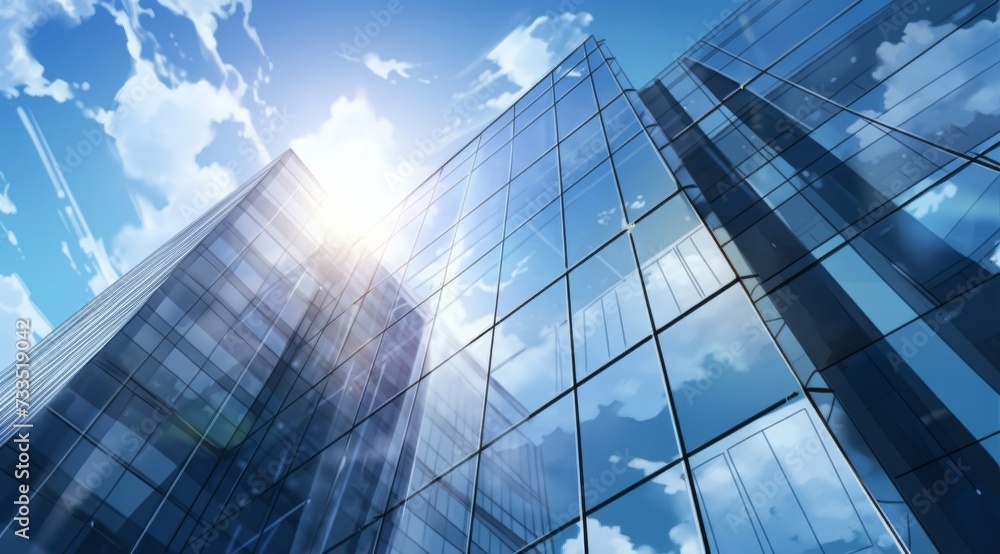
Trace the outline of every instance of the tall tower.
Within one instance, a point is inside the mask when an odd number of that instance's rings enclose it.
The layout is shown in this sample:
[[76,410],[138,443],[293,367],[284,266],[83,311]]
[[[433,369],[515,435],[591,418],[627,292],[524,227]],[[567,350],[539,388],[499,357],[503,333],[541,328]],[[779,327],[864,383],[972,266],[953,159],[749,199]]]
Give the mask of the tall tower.
[[[995,29],[996,3],[959,8],[929,0],[909,28],[890,6],[780,1],[748,2],[645,87],[634,88],[605,44],[588,38],[360,238],[338,226],[329,209],[335,202],[289,151],[81,310],[33,351],[31,542],[15,537],[13,521],[0,536],[4,552],[414,552],[433,553],[588,552],[982,552],[995,541],[1000,473],[996,465],[998,326],[996,319],[1000,200],[994,115],[983,101],[994,90],[973,79],[960,105],[975,108],[941,135],[927,125],[897,120],[880,87],[929,76],[935,47],[995,44],[963,33]],[[886,51],[921,42],[906,33],[939,37],[909,61],[923,73],[907,74]],[[940,114],[952,92],[922,87],[923,114]],[[0,487],[12,490],[14,462],[2,461]],[[2,459],[15,460],[17,448],[8,440]],[[982,46],[980,62],[1000,50]]]

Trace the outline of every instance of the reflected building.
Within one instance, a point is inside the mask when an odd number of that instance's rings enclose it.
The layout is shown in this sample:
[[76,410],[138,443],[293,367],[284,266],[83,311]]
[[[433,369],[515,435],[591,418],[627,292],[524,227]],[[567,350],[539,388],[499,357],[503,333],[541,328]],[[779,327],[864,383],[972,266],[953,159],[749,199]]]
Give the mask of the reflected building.
[[[955,6],[942,1],[826,3],[777,0],[745,3],[644,87],[634,88],[605,44],[589,38],[360,238],[330,223],[327,193],[289,151],[88,305],[33,351],[41,392],[34,415],[32,524],[34,552],[397,552],[404,553],[761,552],[987,552],[999,538],[1000,325],[995,316],[1000,300],[1000,188],[994,67],[1000,61],[998,5],[986,2]],[[0,537],[4,552],[25,549],[9,524]],[[0,474],[6,491],[16,485],[7,462]]]

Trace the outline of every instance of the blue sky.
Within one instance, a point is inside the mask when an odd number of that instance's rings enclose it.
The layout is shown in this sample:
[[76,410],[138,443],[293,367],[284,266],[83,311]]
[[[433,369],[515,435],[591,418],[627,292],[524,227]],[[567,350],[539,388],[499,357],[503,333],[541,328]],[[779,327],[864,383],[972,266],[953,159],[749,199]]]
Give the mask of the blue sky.
[[[446,159],[589,34],[605,39],[634,84],[645,83],[743,0],[664,1],[622,4],[589,0],[485,2],[378,0],[364,2],[215,0],[4,0],[0,5],[0,127],[4,146],[0,152],[0,326],[13,330],[16,317],[31,317],[38,340],[209,206],[291,145],[321,179],[352,207],[343,217],[352,225],[364,226]],[[12,360],[14,339],[0,342],[0,360]]]

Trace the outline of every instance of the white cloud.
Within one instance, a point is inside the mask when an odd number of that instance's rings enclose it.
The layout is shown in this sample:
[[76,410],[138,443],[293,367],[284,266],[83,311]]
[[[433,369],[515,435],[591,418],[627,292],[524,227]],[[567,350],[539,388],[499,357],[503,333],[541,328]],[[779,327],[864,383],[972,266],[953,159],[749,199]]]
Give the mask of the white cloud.
[[415,64],[394,59],[383,60],[377,54],[371,53],[366,53],[362,59],[363,64],[376,75],[384,79],[389,79],[389,74],[393,72],[403,78],[409,78],[408,70],[416,67]]
[[65,241],[61,241],[60,246],[60,250],[67,259],[69,263],[71,268],[79,275],[81,275],[79,269],[70,251],[68,243]]
[[[240,161],[234,159],[225,164],[214,162],[203,165],[196,159],[214,140],[217,125],[223,122],[236,122],[243,142],[239,154],[255,167],[269,161],[271,157],[256,131],[250,113],[242,104],[249,87],[239,72],[221,59],[215,34],[220,20],[229,18],[242,8],[244,32],[266,60],[266,54],[255,29],[249,24],[252,0],[159,0],[160,4],[175,14],[190,20],[206,55],[219,69],[224,81],[217,86],[207,80],[187,81],[183,70],[177,70],[162,52],[156,38],[141,25],[140,16],[152,17],[153,11],[139,6],[138,0],[128,0],[122,10],[103,4],[126,35],[126,47],[133,61],[133,72],[116,94],[113,108],[84,109],[84,114],[100,124],[106,134],[114,138],[114,145],[126,175],[151,185],[157,191],[160,202],[156,203],[139,194],[130,194],[140,221],[137,225],[126,224],[112,240],[114,266],[122,271],[129,269],[236,186],[236,174],[241,170]],[[270,79],[262,66],[254,82],[253,99],[266,113],[273,112],[259,97],[259,86]],[[152,48],[143,58],[145,46]],[[268,61],[267,71],[273,67]]]
[[255,28],[250,25],[249,18],[252,8],[252,0],[157,0],[161,5],[177,15],[188,18],[194,26],[200,41],[210,57],[224,74],[230,71],[231,67],[224,63],[218,52],[218,44],[215,35],[219,19],[227,19],[235,13],[237,7],[243,7],[243,23],[244,31],[257,48],[261,55],[267,57]]
[[217,87],[206,81],[182,82],[171,88],[159,80],[152,62],[141,60],[135,63],[135,71],[115,96],[116,107],[112,110],[97,110],[87,114],[103,126],[105,133],[115,139],[114,144],[126,175],[152,185],[166,201],[160,208],[144,198],[134,198],[140,220],[139,225],[126,225],[113,240],[114,264],[120,271],[127,270],[176,233],[194,217],[236,186],[235,177],[229,168],[217,163],[201,166],[196,157],[215,140],[215,125],[225,121],[233,121],[241,126],[240,132],[255,153],[259,163],[264,164],[270,157],[257,135],[248,110],[241,105],[246,86],[231,90],[223,86]]
[[13,202],[9,194],[10,183],[7,180],[3,172],[0,170],[0,182],[2,182],[3,187],[3,191],[0,195],[0,213],[7,215],[12,215],[16,214],[17,210],[16,206]]
[[[878,63],[871,76],[879,80],[889,77],[882,87],[882,107],[878,110],[865,110],[865,114],[892,126],[900,126],[925,136],[938,136],[952,127],[967,127],[980,115],[1000,116],[1000,86],[995,79],[983,79],[993,71],[994,57],[983,53],[991,52],[1000,38],[1000,16],[995,20],[982,20],[971,26],[958,29],[951,23],[934,26],[927,20],[907,23],[899,43],[882,42],[876,50]],[[880,129],[864,128],[864,123],[857,121],[848,128],[848,132],[857,132],[862,147],[866,147],[885,134]],[[895,148],[891,143],[859,154],[866,161],[876,161],[887,153],[885,148]]]
[[481,74],[476,87],[465,95],[477,93],[501,79],[516,87],[516,91],[507,91],[485,101],[485,107],[503,109],[508,106],[550,70],[557,62],[568,54],[586,38],[587,34],[582,30],[593,21],[593,16],[585,11],[577,14],[567,12],[557,16],[539,16],[531,24],[518,26],[495,46],[486,56],[486,60],[495,67]]
[[[251,137],[256,135],[249,113],[241,104],[243,90],[232,91],[224,87],[216,87],[207,81],[185,82],[171,88],[159,80],[151,63],[144,60],[136,64],[134,73],[124,84],[115,96],[116,108],[110,111],[101,109],[93,113],[93,118],[103,126],[105,132],[113,138],[126,175],[150,183],[166,193],[181,187],[199,187],[198,178],[202,168],[194,158],[215,139],[214,125],[226,121],[233,121],[241,125],[243,133]],[[267,161],[265,152],[261,150],[261,161]]]
[[[603,525],[596,517],[587,517],[587,528],[589,540],[589,551],[605,554],[658,554],[655,549],[647,545],[636,545],[632,542],[631,538],[623,533],[620,526]],[[569,540],[563,545],[561,550],[562,554],[581,554],[585,552],[582,528],[578,536]]]
[[12,247],[16,249],[20,253],[22,253],[22,260],[23,258],[23,253],[19,245],[18,239],[13,231],[9,229],[0,221],[0,231],[2,231],[2,235]]
[[[636,545],[630,537],[622,532],[622,527],[615,525],[605,525],[596,518],[592,516],[587,518],[587,527],[589,552],[597,552],[603,554],[658,554],[658,549],[648,545]],[[688,521],[674,526],[668,531],[668,535],[673,543],[680,547],[679,554],[694,554],[703,552],[700,537],[695,526]],[[570,539],[562,545],[561,554],[581,554],[585,553],[584,542],[581,528],[578,536]],[[677,553],[677,550],[671,549],[671,554]]]
[[1000,244],[994,252],[989,258],[994,264],[998,268],[1000,268]]
[[137,0],[131,0],[128,9],[117,10],[110,3],[101,4],[111,15],[118,26],[122,28],[126,36],[126,49],[134,62],[141,60],[143,39],[151,39],[150,35],[142,28],[139,18],[144,15],[152,17],[153,11],[140,7]]
[[957,193],[957,186],[950,182],[946,182],[942,186],[936,187],[932,190],[928,191],[912,201],[910,204],[906,205],[905,209],[915,217],[919,219],[925,217],[928,213],[937,212],[943,202],[947,199],[955,197]]
[[[620,418],[629,418],[639,422],[648,420],[657,416],[665,409],[666,395],[662,388],[643,386],[639,379],[629,378],[615,383],[613,393],[608,395],[605,402],[599,405],[580,405],[580,421],[584,422],[598,418],[601,408],[605,408],[615,402],[621,402],[620,406],[615,410],[615,415]],[[607,381],[601,380],[603,385],[612,385]]]
[[[673,470],[668,470],[653,478],[652,482],[662,485],[664,488],[664,494],[669,495],[673,495],[679,492],[683,492],[687,490],[687,484],[683,478],[683,474]],[[627,460],[627,467],[641,471],[646,478],[656,471],[662,469],[667,462],[661,461],[653,461],[635,457]],[[617,455],[613,455],[608,459],[612,464],[616,464],[623,460]]]
[[[41,311],[31,300],[28,288],[17,274],[6,275],[0,274],[0,323],[6,329],[15,330],[15,320],[23,318],[30,319],[33,332],[33,342],[36,342],[53,330],[49,321]],[[14,339],[0,343],[0,359],[8,363],[14,359]]]
[[[682,391],[688,383],[709,382],[721,378],[729,371],[745,372],[760,365],[770,354],[770,345],[765,342],[754,340],[746,335],[747,324],[757,325],[756,320],[739,306],[734,305],[734,297],[726,295],[729,300],[717,299],[698,309],[701,316],[673,329],[669,339],[671,351],[671,386],[673,390]],[[678,264],[660,264],[665,271],[684,271]],[[739,341],[733,341],[733,337],[740,337]],[[689,260],[688,267],[694,267]]]
[[28,41],[45,25],[55,18],[75,25],[94,14],[94,6],[98,0],[62,0],[58,2],[42,2],[34,0],[7,0],[0,5],[0,89],[8,98],[17,97],[22,91],[29,96],[50,97],[61,103],[73,97],[68,82],[61,79],[50,80],[44,76],[45,68],[32,55],[28,48]]
[[38,154],[62,206],[59,213],[63,222],[76,236],[78,245],[90,261],[89,267],[94,274],[89,283],[92,292],[96,295],[117,279],[118,275],[111,263],[102,240],[96,239],[92,233],[85,217],[76,201],[71,188],[67,182],[58,162],[54,156],[42,130],[31,112],[17,106],[16,111]]
[[368,229],[383,211],[391,206],[396,195],[387,185],[386,176],[393,168],[389,157],[395,149],[394,128],[391,122],[377,115],[372,105],[363,97],[351,100],[341,96],[331,103],[329,116],[315,131],[291,141],[290,146],[331,193],[338,216],[343,218],[351,227]]

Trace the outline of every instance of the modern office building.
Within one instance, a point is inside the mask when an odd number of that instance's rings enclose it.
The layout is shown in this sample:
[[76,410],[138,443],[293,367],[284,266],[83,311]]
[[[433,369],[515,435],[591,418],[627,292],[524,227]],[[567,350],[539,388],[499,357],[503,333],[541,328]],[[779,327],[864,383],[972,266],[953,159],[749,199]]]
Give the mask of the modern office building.
[[[360,238],[329,217],[332,200],[291,151],[286,153],[72,317],[34,350],[31,538],[16,538],[12,521],[0,536],[2,552],[158,552],[641,553],[992,552],[1000,542],[1000,189],[1000,76],[1000,20],[997,3],[929,0],[835,2],[762,1],[746,3],[646,85],[633,87],[606,46],[590,38]],[[15,490],[11,414],[3,414],[1,490]]]

